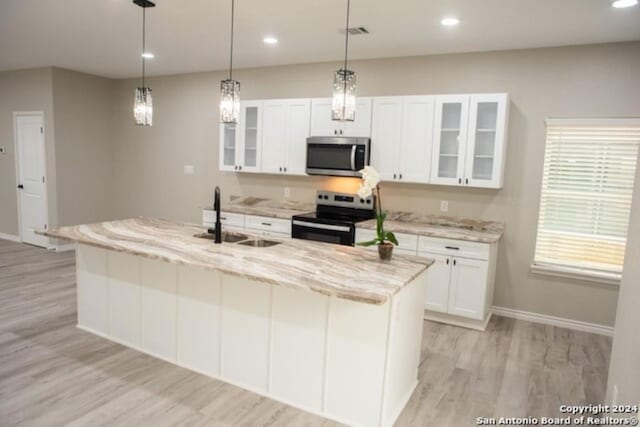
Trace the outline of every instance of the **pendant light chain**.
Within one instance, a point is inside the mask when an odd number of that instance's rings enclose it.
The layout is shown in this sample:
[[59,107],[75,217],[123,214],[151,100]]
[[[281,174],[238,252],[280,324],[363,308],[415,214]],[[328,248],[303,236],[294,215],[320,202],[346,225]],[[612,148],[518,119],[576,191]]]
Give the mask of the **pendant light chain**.
[[145,85],[145,63],[146,57],[145,59],[146,43],[146,7],[142,7],[143,12],[142,17],[142,73],[142,86],[144,89]]
[[229,76],[229,80],[233,80],[232,76],[233,68],[233,53],[234,31],[234,8],[235,0],[232,0],[231,9],[231,27],[230,48],[230,63]]
[[350,8],[350,0],[347,0],[347,6],[346,23],[346,27],[345,50],[344,69],[346,72],[347,68],[348,50],[349,38]]

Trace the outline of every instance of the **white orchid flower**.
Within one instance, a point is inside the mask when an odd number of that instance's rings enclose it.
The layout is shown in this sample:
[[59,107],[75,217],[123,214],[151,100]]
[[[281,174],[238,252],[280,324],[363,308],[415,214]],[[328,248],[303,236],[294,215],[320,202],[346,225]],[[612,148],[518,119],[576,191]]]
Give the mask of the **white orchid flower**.
[[373,188],[369,186],[365,181],[360,187],[357,192],[358,196],[363,199],[367,198],[372,195],[373,189]]
[[363,180],[365,185],[372,188],[376,188],[380,180],[380,175],[376,169],[370,166],[365,166],[360,172],[362,175]]

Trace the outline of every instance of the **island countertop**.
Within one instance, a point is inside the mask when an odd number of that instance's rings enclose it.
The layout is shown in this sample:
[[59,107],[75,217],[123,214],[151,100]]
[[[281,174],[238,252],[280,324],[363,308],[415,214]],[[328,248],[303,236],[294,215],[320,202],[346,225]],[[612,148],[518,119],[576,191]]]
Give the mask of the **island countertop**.
[[378,259],[377,253],[358,248],[295,239],[283,240],[281,244],[269,247],[256,248],[230,243],[215,244],[210,240],[194,237],[205,230],[199,226],[152,218],[133,218],[123,220],[65,227],[45,231],[45,235],[88,245],[177,264],[215,270],[271,284],[307,290],[327,295],[370,304],[383,304],[432,264],[434,260],[406,255],[395,255],[391,261],[383,262]]

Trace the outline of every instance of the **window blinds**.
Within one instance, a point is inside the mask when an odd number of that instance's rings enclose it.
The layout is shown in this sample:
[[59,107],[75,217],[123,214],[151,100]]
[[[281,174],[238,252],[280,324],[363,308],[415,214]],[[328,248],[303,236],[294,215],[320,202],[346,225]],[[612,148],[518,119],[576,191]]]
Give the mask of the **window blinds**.
[[540,208],[534,264],[558,266],[617,273],[622,270],[640,136],[640,126],[590,125],[555,124],[548,122]]

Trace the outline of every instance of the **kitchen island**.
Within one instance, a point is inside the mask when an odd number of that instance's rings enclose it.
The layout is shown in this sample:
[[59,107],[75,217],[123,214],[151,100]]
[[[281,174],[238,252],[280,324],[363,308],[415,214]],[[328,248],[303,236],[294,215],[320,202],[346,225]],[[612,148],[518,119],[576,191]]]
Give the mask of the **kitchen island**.
[[77,243],[78,327],[170,362],[340,422],[352,425],[392,425],[416,387],[422,334],[423,301],[426,284],[426,270],[432,261],[410,256],[398,256],[388,263],[379,261],[376,254],[362,249],[298,240],[285,240],[268,247],[257,247],[251,235],[243,241],[214,245],[211,240],[194,237],[204,231],[201,227],[148,218],[126,220],[61,228],[46,232],[48,236],[71,240]]

